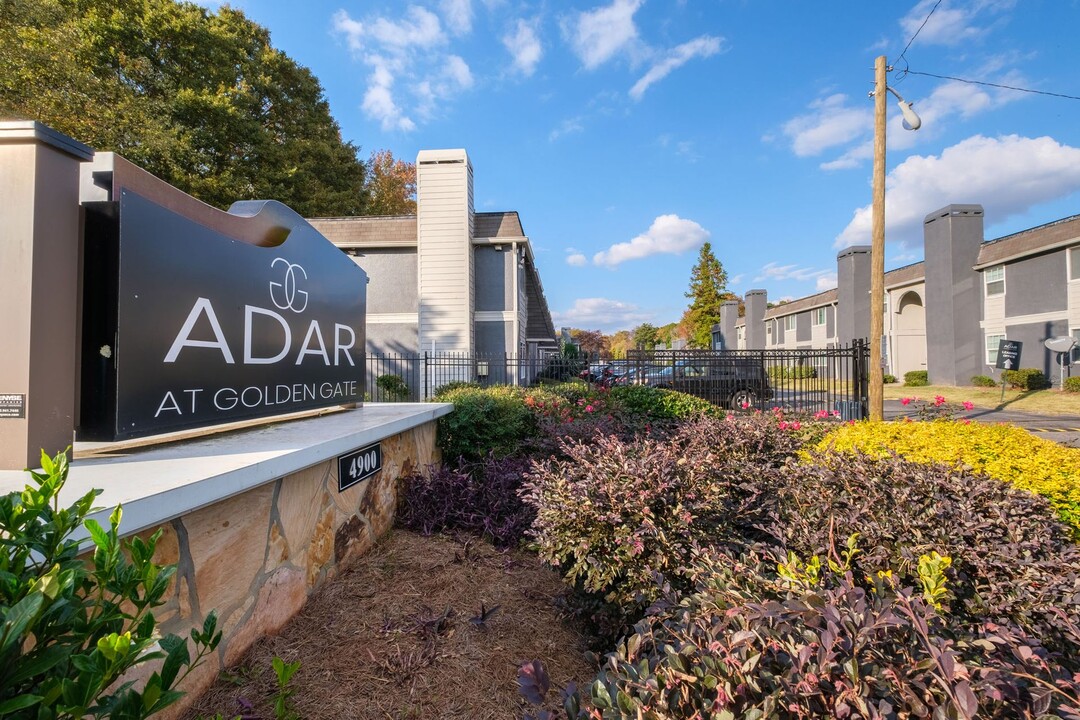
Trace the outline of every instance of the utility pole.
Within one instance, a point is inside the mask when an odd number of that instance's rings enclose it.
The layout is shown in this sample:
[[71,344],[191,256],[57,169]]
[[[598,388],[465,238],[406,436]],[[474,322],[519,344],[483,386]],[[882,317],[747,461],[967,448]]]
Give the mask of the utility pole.
[[871,421],[883,421],[883,393],[882,340],[884,332],[884,283],[886,130],[887,60],[885,56],[878,56],[875,62],[874,119],[874,152],[872,190],[872,223],[870,311],[869,412]]

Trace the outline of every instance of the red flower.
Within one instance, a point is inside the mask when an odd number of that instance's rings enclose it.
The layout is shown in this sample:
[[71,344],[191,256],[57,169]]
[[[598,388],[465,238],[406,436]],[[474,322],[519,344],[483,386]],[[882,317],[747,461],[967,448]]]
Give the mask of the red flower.
[[905,406],[909,405],[913,398],[905,397],[901,399],[901,404]]

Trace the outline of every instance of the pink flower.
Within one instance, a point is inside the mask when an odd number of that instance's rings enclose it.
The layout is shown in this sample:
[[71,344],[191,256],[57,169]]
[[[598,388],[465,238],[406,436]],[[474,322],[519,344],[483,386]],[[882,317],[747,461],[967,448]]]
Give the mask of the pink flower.
[[747,410],[750,406],[751,405],[747,402],[744,402],[742,403],[741,404],[741,408],[745,410],[746,408]]
[[786,430],[789,424],[785,421],[781,420],[778,425],[779,429],[782,430]]
[[964,410],[971,410],[974,408],[974,404],[972,402],[968,401],[963,401],[963,406]]
[[901,399],[901,401],[902,405],[906,406],[910,404],[913,398],[905,397]]
[[963,419],[962,420],[963,424],[968,425],[970,425],[972,420],[965,418]]
[[945,403],[946,401],[945,397],[940,395],[937,395],[934,402],[935,406],[939,406]]
[[832,410],[830,414],[834,417],[840,417],[841,413],[837,410]]
[[801,422],[797,421],[795,421],[790,424],[790,428],[793,430],[799,430],[801,427]]
[[592,413],[594,411],[594,407],[590,404],[585,407],[585,411],[588,413]]

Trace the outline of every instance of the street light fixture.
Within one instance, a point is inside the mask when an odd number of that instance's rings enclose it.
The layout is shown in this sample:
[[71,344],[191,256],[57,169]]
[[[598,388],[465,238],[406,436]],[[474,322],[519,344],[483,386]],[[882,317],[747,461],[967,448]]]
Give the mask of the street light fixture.
[[921,119],[912,109],[912,103],[907,102],[894,90],[886,85],[886,74],[890,69],[885,56],[878,56],[875,62],[875,90],[871,93],[875,101],[875,114],[872,221],[870,337],[869,412],[871,421],[881,421],[883,417],[883,390],[882,343],[884,332],[884,262],[885,240],[884,228],[885,192],[886,111],[887,91],[896,97],[904,119],[904,128],[916,131],[921,125]]

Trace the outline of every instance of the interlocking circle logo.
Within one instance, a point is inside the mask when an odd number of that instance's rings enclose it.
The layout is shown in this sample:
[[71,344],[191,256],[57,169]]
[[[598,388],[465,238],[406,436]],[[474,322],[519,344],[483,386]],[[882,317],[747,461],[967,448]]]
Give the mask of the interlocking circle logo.
[[277,308],[284,310],[288,309],[296,313],[302,313],[306,309],[308,301],[308,292],[298,289],[298,273],[305,281],[308,277],[303,267],[295,263],[291,263],[284,258],[278,256],[271,264],[272,269],[280,264],[284,266],[284,277],[283,282],[270,282],[270,296],[273,303]]

